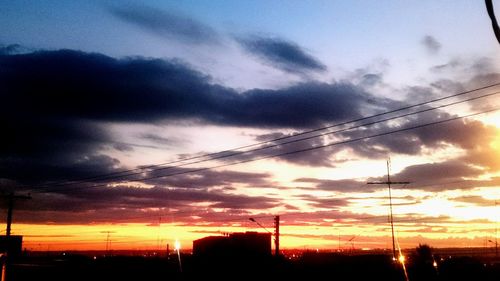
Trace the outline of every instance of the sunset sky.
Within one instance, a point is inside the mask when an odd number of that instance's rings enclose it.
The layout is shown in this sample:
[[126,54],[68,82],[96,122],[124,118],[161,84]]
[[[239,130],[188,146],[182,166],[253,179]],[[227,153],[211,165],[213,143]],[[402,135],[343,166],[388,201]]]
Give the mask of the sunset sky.
[[[225,232],[265,231],[248,218],[254,218],[272,232],[274,215],[281,215],[281,245],[285,248],[391,248],[387,185],[367,185],[367,181],[386,181],[386,161],[390,158],[391,180],[411,183],[392,186],[395,232],[401,247],[413,247],[423,242],[435,247],[490,247],[500,215],[496,200],[500,201],[500,47],[495,38],[483,1],[139,1],[0,1],[0,129],[0,188],[3,193],[31,194],[32,199],[15,203],[13,234],[24,235],[24,246],[31,250],[104,249],[109,234],[112,249],[158,249],[179,239],[183,248],[191,248],[192,240]],[[6,204],[2,201],[2,219],[5,223]],[[499,14],[500,1],[493,1]]]

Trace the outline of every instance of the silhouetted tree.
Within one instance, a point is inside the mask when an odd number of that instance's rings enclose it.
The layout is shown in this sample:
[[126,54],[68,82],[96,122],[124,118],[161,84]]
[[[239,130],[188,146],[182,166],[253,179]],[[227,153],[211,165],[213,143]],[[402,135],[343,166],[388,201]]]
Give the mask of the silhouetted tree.
[[416,249],[415,258],[415,262],[422,265],[433,264],[433,259],[432,250],[430,246],[426,244],[419,244],[419,245]]
[[411,261],[412,261],[410,269],[411,276],[410,280],[437,280],[437,271],[434,265],[434,260],[432,252],[432,248],[426,244],[419,244],[412,256]]

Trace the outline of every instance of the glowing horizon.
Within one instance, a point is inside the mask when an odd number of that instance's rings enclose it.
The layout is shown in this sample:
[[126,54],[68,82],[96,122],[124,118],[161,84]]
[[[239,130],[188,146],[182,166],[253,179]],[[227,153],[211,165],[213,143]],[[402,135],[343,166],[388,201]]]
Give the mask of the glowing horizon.
[[349,1],[315,1],[287,3],[268,1],[130,1],[73,1],[65,3],[42,0],[29,3],[6,1],[0,4],[0,97],[3,105],[0,114],[0,191],[4,194],[31,194],[32,199],[15,201],[13,234],[23,235],[25,248],[40,251],[48,249],[98,249],[163,248],[179,239],[183,251],[190,248],[192,240],[224,232],[265,231],[248,219],[254,218],[272,232],[272,216],[281,215],[282,248],[390,248],[388,186],[366,184],[387,179],[386,160],[391,159],[391,180],[411,183],[391,186],[394,221],[399,244],[406,248],[425,243],[435,247],[484,247],[497,233],[500,193],[500,53],[483,4],[462,0],[450,2],[416,1],[353,2]]

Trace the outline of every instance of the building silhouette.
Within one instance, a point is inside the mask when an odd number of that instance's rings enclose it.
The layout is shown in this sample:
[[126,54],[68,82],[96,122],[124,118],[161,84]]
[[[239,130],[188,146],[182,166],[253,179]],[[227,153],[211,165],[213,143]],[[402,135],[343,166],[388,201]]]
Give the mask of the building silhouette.
[[210,236],[193,241],[193,255],[200,257],[236,258],[246,258],[244,259],[252,258],[267,257],[271,256],[271,233],[245,232],[243,233],[233,233],[222,236]]

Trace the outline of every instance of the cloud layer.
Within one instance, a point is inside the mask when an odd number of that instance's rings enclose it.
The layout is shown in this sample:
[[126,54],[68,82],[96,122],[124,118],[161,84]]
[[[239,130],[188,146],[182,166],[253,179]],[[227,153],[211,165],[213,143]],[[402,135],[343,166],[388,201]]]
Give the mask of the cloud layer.
[[281,38],[257,36],[251,36],[243,38],[238,38],[237,41],[246,51],[260,59],[265,63],[273,66],[287,72],[294,73],[319,72],[326,71],[326,66],[320,62],[320,61],[304,51],[299,45]]
[[110,12],[119,19],[137,26],[160,36],[181,41],[182,42],[192,44],[210,44],[219,43],[220,35],[212,28],[188,16],[182,15],[178,12],[166,11],[161,10],[141,5],[129,6],[131,7],[123,6],[110,8]]
[[[351,82],[325,83],[311,81],[276,89],[256,89],[240,91],[215,83],[209,76],[196,70],[177,60],[148,59],[139,57],[118,59],[98,54],[66,50],[23,53],[4,52],[0,56],[0,96],[2,100],[0,123],[5,137],[0,140],[0,180],[14,184],[35,184],[49,181],[85,177],[125,170],[122,163],[107,154],[105,149],[112,147],[123,152],[130,151],[130,146],[115,139],[108,129],[109,124],[130,123],[134,124],[180,122],[274,129],[291,128],[295,129],[310,128],[357,118],[401,106],[404,102],[375,97]],[[131,216],[145,206],[158,209],[166,203],[189,211],[197,203],[207,204],[212,208],[230,209],[240,213],[248,209],[263,210],[280,206],[286,203],[271,196],[242,196],[229,193],[235,186],[256,187],[273,187],[272,175],[265,173],[248,173],[229,171],[208,171],[171,177],[162,177],[163,172],[146,170],[134,179],[154,188],[123,187],[103,190],[110,194],[109,201],[97,200],[94,205],[88,195],[103,196],[96,191],[81,192],[62,189],[45,194],[38,207],[48,220],[56,212],[76,212],[79,220],[93,212],[104,211],[114,214],[116,208],[128,208]],[[335,165],[337,152],[347,150],[357,157],[375,159],[385,158],[390,153],[415,155],[450,146],[463,150],[463,154],[447,161],[410,166],[395,176],[403,180],[418,181],[424,178],[439,184],[434,186],[414,185],[416,189],[439,190],[475,187],[478,183],[471,180],[461,185],[449,185],[450,182],[476,177],[487,171],[498,171],[500,165],[490,159],[497,151],[490,145],[499,131],[478,121],[460,121],[443,124],[438,130],[429,127],[378,138],[374,138],[305,153],[285,156],[282,160],[299,165],[330,167]],[[274,147],[265,153],[249,153],[238,158],[243,160],[255,157],[317,147],[340,140],[354,139],[402,127],[450,118],[451,114],[441,111],[435,111],[388,123],[382,123],[323,137],[286,145],[278,141],[269,142]],[[313,189],[334,192],[368,192],[374,190],[355,180],[328,180],[300,178],[295,183],[310,185]],[[424,93],[434,97],[436,89],[448,88],[459,89],[466,86],[441,82],[431,87],[411,88],[408,92],[420,96]],[[329,198],[304,198],[314,207],[345,206],[350,202]],[[168,145],[176,138],[148,133],[137,136],[152,143]],[[284,133],[275,132],[257,137],[258,141],[291,136]],[[498,181],[482,182],[483,186],[493,185]],[[86,183],[79,186],[89,188],[92,183]],[[485,78],[494,74],[481,73]],[[222,192],[209,191],[215,187]],[[307,62],[300,67],[308,69]],[[161,187],[172,188],[168,192]]]
[[102,55],[66,50],[59,51],[44,51],[33,53],[0,57],[0,63],[5,71],[1,72],[3,97],[9,106],[7,114],[14,114],[14,109],[22,108],[30,114],[98,121],[112,121],[153,122],[165,119],[197,119],[222,125],[298,127],[319,125],[323,123],[361,116],[359,108],[371,106],[375,98],[354,85],[347,83],[328,84],[310,82],[276,90],[256,89],[239,93],[233,89],[212,83],[209,77],[184,65],[177,61],[138,58],[116,59]]
[[263,63],[289,73],[304,75],[313,72],[323,72],[327,70],[327,67],[297,44],[291,41],[282,38],[256,35],[238,36],[229,36],[221,34],[208,25],[182,14],[177,11],[166,11],[142,5],[127,6],[113,7],[109,8],[109,12],[117,18],[125,22],[136,26],[168,40],[181,42],[190,45],[217,45],[222,48],[229,48],[221,44],[224,40],[231,41],[235,41],[243,50],[259,60]]
[[[131,146],[116,140],[106,127],[110,123],[159,123],[183,120],[229,126],[270,127],[305,127],[360,116],[362,108],[372,107],[372,96],[351,84],[304,83],[276,90],[258,89],[242,92],[213,83],[209,77],[177,61],[139,58],[116,59],[99,54],[65,50],[14,54],[3,53],[0,57],[0,93],[3,103],[0,121],[6,138],[2,138],[0,148],[0,178],[13,184],[26,184],[35,185],[53,181],[82,178],[121,171],[125,168],[122,163],[105,153],[106,148],[113,147],[119,151],[130,152]],[[235,185],[269,186],[269,175],[232,172],[220,172],[208,171],[200,174],[144,180],[145,184],[185,189],[231,188]],[[92,190],[93,181],[55,190],[38,203],[48,219],[56,212],[72,211],[64,208],[65,204],[80,214],[79,219],[101,208],[109,210],[128,200],[123,198],[107,201],[108,207],[90,205],[81,193],[72,189]],[[253,201],[223,193],[224,199],[215,199],[212,194],[192,191],[191,203],[195,203],[196,193],[212,203],[213,208],[242,209]],[[153,142],[165,144],[170,140],[152,134],[138,136]],[[183,202],[185,209],[188,205],[182,198],[186,193],[170,192],[170,200]],[[267,208],[276,206],[276,200],[259,198]],[[162,176],[161,172],[147,172],[134,178]],[[131,189],[130,193],[144,194],[142,189]],[[132,214],[140,205],[128,205]],[[100,185],[112,182],[111,180],[96,181]]]
[[423,45],[430,54],[437,54],[440,50],[442,46],[440,42],[432,36],[431,35],[427,35],[423,37],[422,41],[421,41]]

